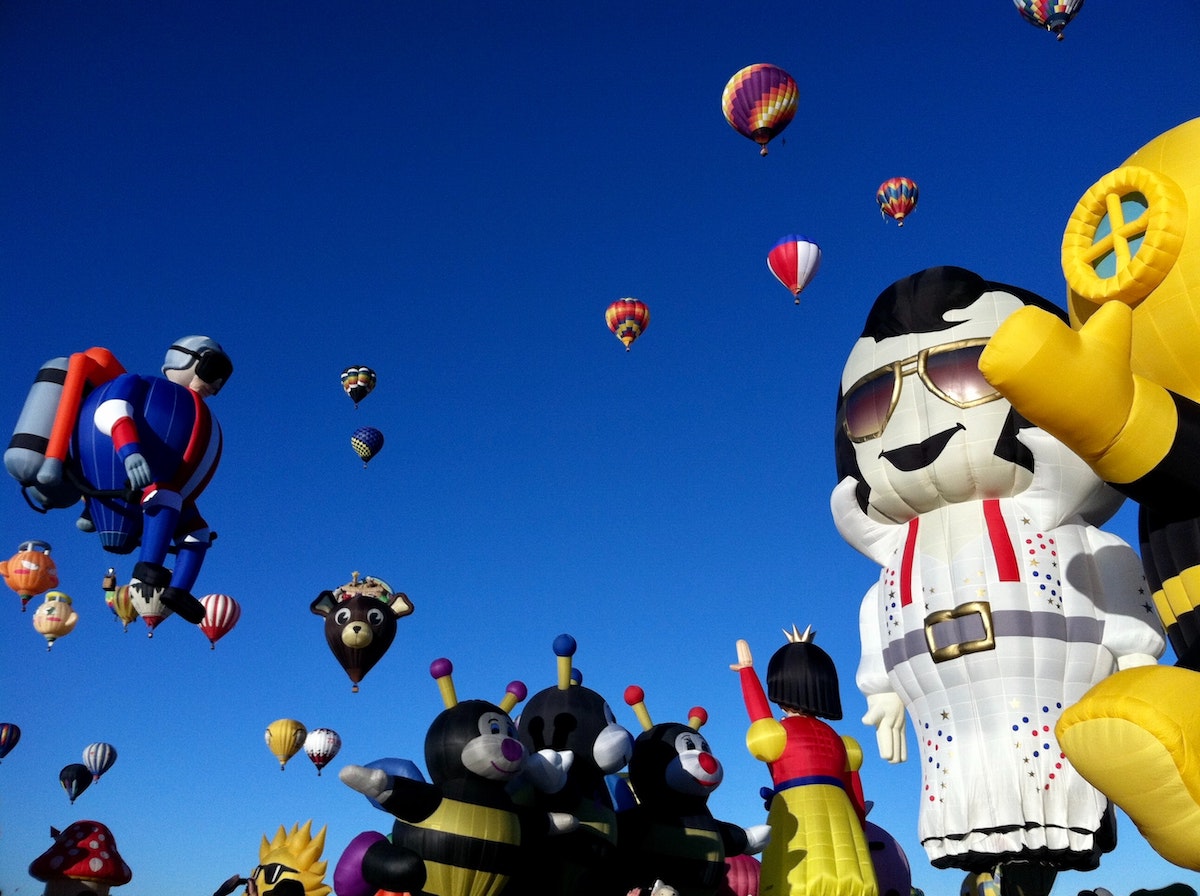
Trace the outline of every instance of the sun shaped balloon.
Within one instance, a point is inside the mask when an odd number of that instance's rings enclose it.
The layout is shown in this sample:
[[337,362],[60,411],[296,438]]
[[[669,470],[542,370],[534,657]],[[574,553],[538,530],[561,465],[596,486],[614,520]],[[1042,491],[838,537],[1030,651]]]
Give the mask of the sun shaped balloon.
[[726,120],[739,133],[760,145],[760,155],[767,156],[767,144],[791,122],[795,114],[799,95],[798,86],[788,73],[775,65],[760,63],[748,66],[735,73],[725,86],[722,97],[722,107]]

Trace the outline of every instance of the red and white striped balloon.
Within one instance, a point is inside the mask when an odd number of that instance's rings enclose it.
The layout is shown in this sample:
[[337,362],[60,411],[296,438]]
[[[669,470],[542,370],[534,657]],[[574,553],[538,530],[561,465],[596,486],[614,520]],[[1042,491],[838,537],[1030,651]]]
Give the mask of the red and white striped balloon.
[[205,610],[205,615],[199,627],[210,641],[211,649],[215,649],[215,642],[232,630],[240,618],[241,612],[240,606],[236,600],[227,594],[210,594],[199,599]]
[[327,728],[316,728],[309,732],[304,743],[304,750],[306,754],[316,767],[319,776],[324,766],[328,764],[340,750],[342,742],[337,732]]

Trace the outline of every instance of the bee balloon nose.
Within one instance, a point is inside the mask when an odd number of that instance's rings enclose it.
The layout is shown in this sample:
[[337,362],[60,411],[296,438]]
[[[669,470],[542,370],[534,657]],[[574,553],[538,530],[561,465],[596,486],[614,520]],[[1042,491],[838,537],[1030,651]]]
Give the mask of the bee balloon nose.
[[706,774],[715,774],[719,768],[719,764],[715,757],[711,753],[703,752],[699,754],[698,761],[701,768]]
[[519,741],[512,738],[505,738],[502,744],[502,754],[506,760],[515,762],[521,758],[524,751],[523,747]]

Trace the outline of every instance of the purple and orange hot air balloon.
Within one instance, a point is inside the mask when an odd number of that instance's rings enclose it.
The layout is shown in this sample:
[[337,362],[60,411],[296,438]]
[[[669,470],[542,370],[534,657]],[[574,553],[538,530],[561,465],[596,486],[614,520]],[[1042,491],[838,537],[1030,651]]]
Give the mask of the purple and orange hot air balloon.
[[784,70],[771,64],[760,63],[745,67],[732,76],[724,88],[722,99],[722,107],[726,119],[735,130],[760,145],[760,155],[767,156],[767,144],[789,124],[795,115],[799,93],[797,84]]
[[1063,31],[1084,4],[1084,0],[1014,0],[1014,4],[1023,18],[1032,25],[1055,34],[1058,41],[1063,40]]
[[815,242],[804,236],[792,234],[780,239],[767,255],[767,265],[776,278],[794,295],[796,305],[800,303],[799,295],[817,273],[821,260],[821,249]]
[[879,187],[876,194],[876,200],[883,215],[894,219],[902,227],[905,217],[912,212],[916,205],[919,197],[919,191],[916,183],[907,177],[893,177],[883,182]]
[[608,327],[626,347],[626,351],[630,350],[632,343],[647,329],[650,319],[650,314],[647,304],[635,298],[622,298],[615,301],[607,308],[605,317]]

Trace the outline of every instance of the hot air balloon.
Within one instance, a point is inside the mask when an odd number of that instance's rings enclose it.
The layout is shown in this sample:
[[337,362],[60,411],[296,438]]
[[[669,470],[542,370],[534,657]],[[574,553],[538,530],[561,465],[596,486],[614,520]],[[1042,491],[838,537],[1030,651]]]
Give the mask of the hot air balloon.
[[344,390],[354,403],[355,407],[375,388],[377,377],[375,371],[365,366],[349,366],[341,374],[341,383]]
[[368,462],[380,452],[384,443],[384,436],[379,430],[365,425],[355,430],[351,437],[351,446],[362,460],[364,469],[366,469]]
[[59,779],[61,785],[68,796],[71,803],[90,786],[93,780],[93,775],[86,766],[80,763],[74,763],[61,768]]
[[308,733],[304,742],[303,749],[316,768],[319,777],[322,770],[338,753],[342,744],[341,738],[336,731],[328,728],[316,728]]
[[265,741],[268,747],[279,761],[281,771],[286,764],[303,746],[308,732],[304,725],[297,720],[284,718],[276,720],[267,726],[265,733]]
[[47,650],[50,650],[57,639],[70,633],[77,624],[78,617],[72,606],[72,598],[60,591],[50,591],[45,596],[44,601],[33,614],[32,623],[36,631],[43,635],[48,645]]
[[800,303],[799,294],[808,284],[819,270],[822,255],[820,247],[813,241],[804,236],[792,234],[785,236],[778,241],[768,254],[767,265],[776,278],[794,295],[796,305]]
[[[122,612],[132,612],[134,618],[140,617],[146,625],[148,638],[152,638],[156,627],[173,614],[173,610],[163,601],[163,588],[121,586],[125,593],[119,597],[120,601],[128,600],[128,610],[122,608]],[[118,598],[114,598],[114,612],[117,608]],[[119,618],[124,618],[118,613]]]
[[893,218],[899,226],[903,226],[904,219],[916,206],[919,194],[918,188],[915,182],[905,177],[893,177],[883,182],[877,190],[876,199],[882,215]]
[[413,612],[414,606],[403,592],[394,592],[386,582],[373,576],[362,577],[355,571],[351,581],[333,590],[321,592],[309,607],[312,613],[324,617],[324,633],[331,652],[353,682],[352,691],[357,692],[359,683],[367,673],[383,656],[394,641],[399,619]]
[[6,584],[21,597],[23,613],[32,597],[58,586],[59,582],[56,570],[56,564],[50,556],[50,545],[42,541],[31,540],[21,543],[16,554],[7,561],[0,561],[0,573]]
[[7,756],[16,745],[20,739],[21,733],[19,726],[14,723],[0,723],[0,760]]
[[[982,377],[979,358],[999,328],[1032,312],[1063,320],[1065,313],[1031,291],[990,281],[961,267],[928,268],[892,284],[877,297],[844,366],[834,418],[838,483],[831,498],[834,521],[847,542],[879,565],[859,612],[861,651],[855,682],[867,698],[867,722],[877,729],[877,749],[888,762],[906,761],[907,719],[917,728],[922,780],[917,831],[933,866],[969,870],[1021,863],[1061,870],[1092,868],[1113,844],[1107,801],[1064,756],[1054,725],[1091,686],[1128,664],[1152,663],[1165,649],[1165,636],[1146,605],[1146,582],[1137,550],[1098,527],[1120,507],[1121,497],[1060,440],[1034,425]],[[1097,364],[1088,363],[1086,384],[1092,384]],[[1031,341],[1021,340],[1014,350],[1027,355]]]
[[794,117],[798,100],[798,88],[795,81],[783,70],[771,64],[753,64],[738,71],[728,82],[723,90],[722,105],[725,118],[734,129],[761,146],[760,155],[767,156],[767,143],[781,132]]
[[128,585],[117,586],[115,570],[110,567],[103,579],[102,586],[105,596],[106,603],[123,626],[123,630],[127,630],[127,625],[138,617],[138,612],[134,606],[130,590]]
[[105,742],[97,742],[88,745],[83,751],[82,757],[84,764],[91,774],[93,782],[99,781],[102,775],[111,768],[117,758],[117,751],[113,745]]
[[200,599],[205,608],[205,616],[199,626],[201,630],[210,641],[210,649],[215,649],[215,643],[232,630],[240,618],[241,611],[240,606],[236,600],[227,594],[209,594]]
[[1013,0],[1014,4],[1022,17],[1033,26],[1054,33],[1059,41],[1063,40],[1063,32],[1065,28],[1083,6],[1085,0]]
[[626,347],[627,352],[633,343],[649,325],[650,313],[647,305],[636,298],[623,298],[615,301],[606,309],[605,319],[609,328]]

